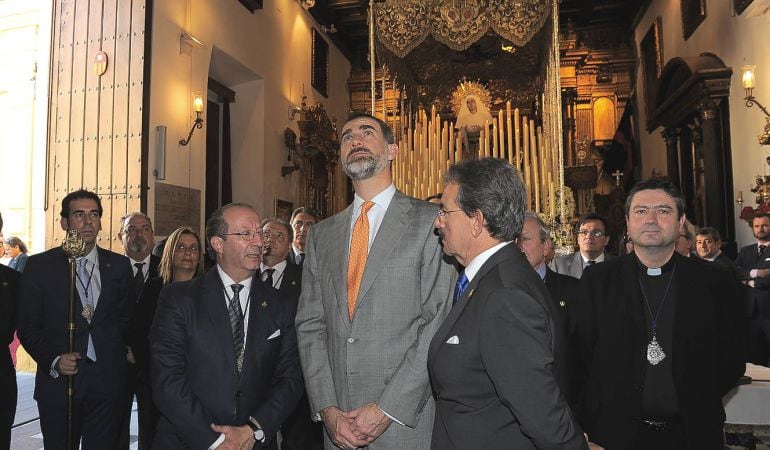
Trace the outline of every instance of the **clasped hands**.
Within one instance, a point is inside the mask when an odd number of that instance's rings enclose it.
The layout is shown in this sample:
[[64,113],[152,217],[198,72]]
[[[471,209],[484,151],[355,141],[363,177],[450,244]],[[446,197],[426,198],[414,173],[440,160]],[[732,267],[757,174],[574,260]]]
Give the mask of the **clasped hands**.
[[224,435],[225,437],[224,441],[215,448],[218,450],[245,450],[252,449],[255,443],[252,429],[248,425],[238,426],[232,426],[211,424],[211,429],[214,431]]
[[388,428],[392,421],[375,403],[370,403],[356,409],[346,412],[334,406],[323,409],[321,413],[324,424],[328,434],[334,445],[340,448],[350,450],[369,445],[381,435]]

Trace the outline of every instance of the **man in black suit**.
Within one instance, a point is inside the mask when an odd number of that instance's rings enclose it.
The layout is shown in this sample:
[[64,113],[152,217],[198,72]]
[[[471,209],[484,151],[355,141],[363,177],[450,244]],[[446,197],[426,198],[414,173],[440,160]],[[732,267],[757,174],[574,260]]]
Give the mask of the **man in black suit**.
[[585,449],[586,441],[568,406],[558,382],[562,348],[561,330],[553,319],[558,313],[544,285],[513,241],[521,232],[527,201],[525,188],[518,172],[502,159],[486,158],[479,160],[469,160],[450,167],[445,177],[440,209],[435,224],[441,237],[444,253],[455,257],[465,268],[455,287],[455,305],[433,338],[428,352],[428,369],[436,401],[436,412],[431,446],[432,450],[497,449]]
[[549,298],[553,303],[554,309],[558,312],[552,317],[560,331],[560,335],[564,341],[564,358],[559,375],[560,385],[570,405],[574,406],[575,398],[573,382],[574,366],[577,361],[575,353],[576,349],[571,348],[571,339],[575,324],[575,311],[580,284],[579,280],[573,277],[555,272],[546,265],[546,258],[553,250],[553,242],[550,235],[550,229],[536,213],[526,212],[522,230],[517,240],[517,244],[524,254],[532,267],[544,282],[550,294]]
[[687,258],[674,251],[684,219],[684,203],[677,188],[667,180],[650,179],[636,184],[629,193],[625,208],[628,233],[634,243],[634,252],[587,269],[581,280],[581,295],[576,333],[580,350],[579,378],[582,393],[581,424],[596,447],[614,450],[724,450],[723,427],[725,417],[722,399],[744,372],[743,345],[744,316],[737,298],[738,287],[725,270],[695,258]]
[[209,218],[206,228],[206,239],[209,252],[215,255],[217,265],[205,275],[189,281],[170,284],[161,292],[155,318],[150,333],[151,357],[151,375],[154,399],[162,414],[153,444],[153,449],[202,448],[277,448],[275,436],[284,420],[295,407],[302,394],[302,379],[294,326],[295,306],[280,299],[263,285],[255,275],[260,265],[263,242],[259,216],[248,204],[234,203],[220,208]]
[[735,263],[739,278],[748,287],[747,302],[747,310],[749,323],[748,361],[760,365],[767,366],[770,358],[770,253],[767,249],[770,244],[770,214],[763,212],[755,215],[751,222],[753,234],[757,242],[741,248]]
[[[128,376],[125,413],[119,440],[121,450],[128,450],[130,443],[130,422],[134,395],[136,395],[138,411],[138,446],[140,450],[149,449],[159,415],[152,399],[148,367],[137,366],[137,361],[146,361],[150,355],[136,355],[145,347],[133,345],[131,332],[128,336]],[[118,237],[124,248],[124,253],[129,259],[133,273],[133,284],[135,296],[135,312],[138,308],[138,303],[145,286],[153,279],[159,276],[160,257],[150,254],[154,246],[154,233],[150,218],[142,212],[133,212],[121,217],[121,226]],[[131,329],[148,329],[150,325],[137,322],[149,319],[145,316],[133,314]]]
[[[281,300],[290,302],[297,307],[301,290],[302,271],[298,265],[288,262],[287,257],[290,252],[290,246],[293,240],[292,227],[286,222],[281,219],[273,217],[266,219],[262,222],[262,228],[264,240],[263,255],[260,271],[262,281],[268,286],[279,291]],[[281,426],[281,450],[323,450],[323,425],[319,422],[313,422],[307,395],[304,392],[302,398],[295,409]]]
[[[17,393],[16,374],[9,346],[13,340],[13,336],[17,326],[19,285],[21,273],[0,264],[0,341],[2,345],[0,352],[0,448],[10,448],[11,430],[14,420],[17,401]],[[2,230],[2,218],[0,214],[0,233]]]
[[67,329],[70,281],[68,259],[60,246],[30,257],[22,277],[19,326],[18,334],[22,344],[37,363],[37,370],[34,397],[37,401],[45,449],[67,449],[67,402],[65,393],[68,375],[74,376],[74,402],[73,423],[75,446],[81,441],[82,449],[116,449],[126,389],[126,344],[124,336],[129,324],[133,302],[130,266],[127,257],[96,247],[96,239],[101,227],[102,206],[99,197],[90,191],[79,190],[69,194],[62,200],[61,225],[64,230],[73,229],[79,232],[86,244],[85,255],[77,259],[75,352],[67,352],[68,334]]
[[734,276],[737,278],[738,274],[734,261],[721,251],[721,247],[722,243],[719,231],[711,227],[703,227],[698,230],[695,238],[697,255],[702,259],[715,263],[723,267]]
[[292,243],[291,250],[288,255],[288,261],[302,268],[304,263],[306,240],[312,226],[321,221],[320,215],[313,209],[304,207],[300,207],[293,211],[290,221],[294,236]]

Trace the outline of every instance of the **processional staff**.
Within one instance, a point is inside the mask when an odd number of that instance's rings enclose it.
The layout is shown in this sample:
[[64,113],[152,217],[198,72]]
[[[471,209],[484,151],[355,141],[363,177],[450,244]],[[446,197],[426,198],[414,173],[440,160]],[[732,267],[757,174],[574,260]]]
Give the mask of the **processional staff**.
[[[67,327],[68,335],[68,352],[72,354],[75,350],[75,333],[76,329],[75,316],[75,299],[77,258],[84,256],[86,245],[84,240],[78,231],[74,229],[69,229],[62,245],[62,249],[68,258],[70,273],[68,321]],[[73,375],[68,375],[68,385],[66,390],[68,427],[67,432],[67,445],[70,450],[75,448],[73,440],[74,435],[73,430],[73,402],[74,396]]]

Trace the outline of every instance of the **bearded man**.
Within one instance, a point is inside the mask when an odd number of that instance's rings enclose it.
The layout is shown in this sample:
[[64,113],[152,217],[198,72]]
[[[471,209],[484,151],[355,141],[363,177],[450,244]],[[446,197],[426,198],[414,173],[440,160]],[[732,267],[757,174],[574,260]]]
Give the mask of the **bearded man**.
[[396,190],[392,180],[391,163],[398,151],[391,129],[383,122],[369,115],[356,115],[341,127],[341,159],[345,173],[351,178],[355,191],[353,204],[340,213],[312,227],[307,240],[302,289],[296,321],[300,354],[311,411],[326,427],[325,449],[366,447],[370,449],[422,450],[430,447],[435,405],[430,391],[426,360],[430,341],[451,307],[450,288],[453,284],[454,268],[442,260],[442,251],[432,225],[439,206],[406,196]]

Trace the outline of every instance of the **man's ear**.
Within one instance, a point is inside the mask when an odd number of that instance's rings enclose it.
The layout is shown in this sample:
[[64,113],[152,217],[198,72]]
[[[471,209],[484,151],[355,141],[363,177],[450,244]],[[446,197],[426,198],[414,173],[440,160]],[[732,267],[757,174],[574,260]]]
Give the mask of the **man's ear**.
[[211,246],[214,250],[216,254],[220,254],[223,253],[223,246],[224,240],[222,237],[218,236],[213,236],[210,240],[210,244]]
[[60,225],[63,230],[66,231],[69,229],[68,221],[67,218],[63,217],[60,220]]
[[399,148],[397,144],[389,144],[387,145],[388,155],[388,160],[391,161],[396,160],[394,159],[398,156]]
[[472,213],[471,217],[473,221],[472,233],[476,237],[480,235],[484,229],[484,216],[483,211],[477,210]]

